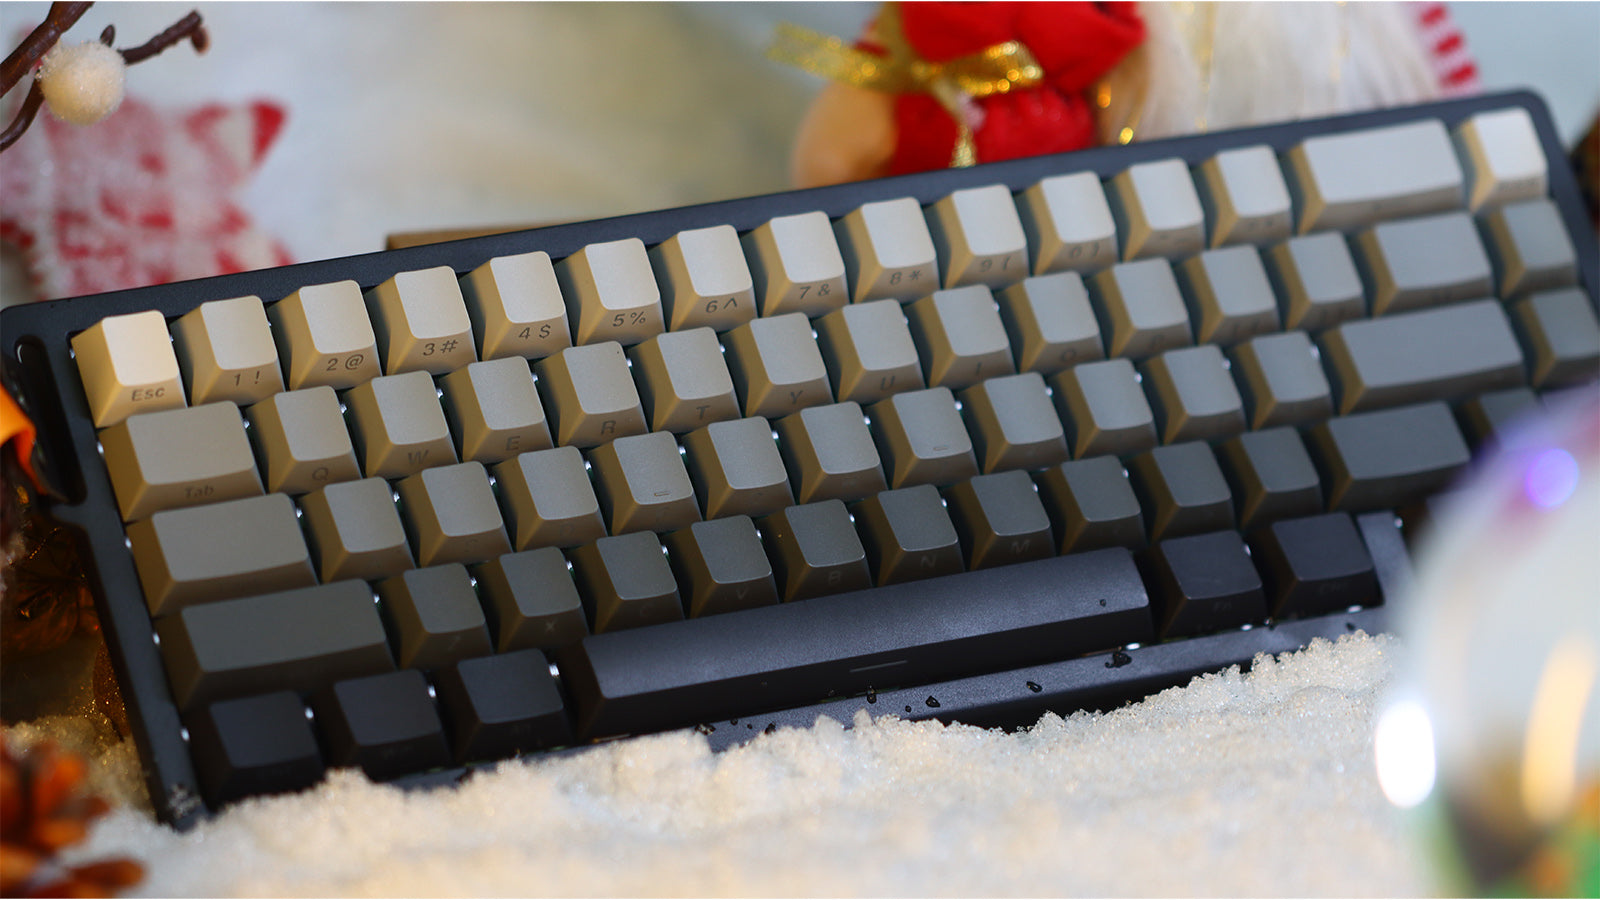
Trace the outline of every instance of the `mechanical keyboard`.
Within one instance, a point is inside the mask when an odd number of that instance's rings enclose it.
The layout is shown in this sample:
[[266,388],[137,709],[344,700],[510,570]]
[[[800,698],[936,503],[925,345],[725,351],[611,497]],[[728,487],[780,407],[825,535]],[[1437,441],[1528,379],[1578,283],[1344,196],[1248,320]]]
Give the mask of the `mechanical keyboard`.
[[848,722],[858,710],[986,725],[1030,725],[1042,711],[1108,708],[1220,668],[1360,629],[1382,631],[1430,504],[1509,421],[1600,374],[1596,241],[1544,104],[1530,93],[1510,93],[976,166],[484,237],[3,310],[6,379],[37,425],[51,512],[77,534],[158,817],[181,825],[245,796],[302,789],[345,765],[403,784],[437,783],[499,759],[695,725],[718,747],[825,714]]

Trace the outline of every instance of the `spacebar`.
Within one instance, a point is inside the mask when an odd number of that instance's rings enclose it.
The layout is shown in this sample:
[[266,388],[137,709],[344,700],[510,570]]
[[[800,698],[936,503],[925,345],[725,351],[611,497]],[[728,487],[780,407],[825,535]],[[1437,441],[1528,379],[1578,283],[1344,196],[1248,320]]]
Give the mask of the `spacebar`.
[[556,656],[584,739],[660,730],[765,711],[880,688],[907,685],[1066,658],[1153,638],[1149,600],[1131,555],[1125,548],[1096,551],[590,637]]

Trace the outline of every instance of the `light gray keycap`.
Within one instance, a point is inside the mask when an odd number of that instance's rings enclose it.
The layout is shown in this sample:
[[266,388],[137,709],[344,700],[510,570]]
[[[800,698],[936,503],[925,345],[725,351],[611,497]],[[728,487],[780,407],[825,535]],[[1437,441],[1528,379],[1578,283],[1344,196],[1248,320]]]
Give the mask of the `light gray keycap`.
[[742,403],[744,416],[783,416],[803,408],[829,402],[833,398],[826,368],[806,316],[798,312],[778,316],[756,319],[730,331],[723,338],[729,370]]
[[133,414],[181,407],[186,405],[182,376],[164,318],[158,310],[106,317],[72,338],[71,345],[95,425],[102,428],[119,422]]
[[574,343],[582,345],[615,341],[630,346],[666,329],[659,290],[644,244],[637,238],[625,238],[620,240],[590,244],[555,265],[555,269],[573,329]]
[[1196,170],[1195,180],[1201,202],[1210,226],[1210,247],[1218,247],[1244,243],[1259,244],[1289,238],[1292,225],[1291,199],[1274,151],[1264,144],[1224,151],[1209,159]]
[[572,345],[566,309],[549,255],[542,250],[528,253],[491,258],[460,280],[460,287],[483,360],[515,356],[539,359]]
[[186,606],[241,595],[291,589],[317,583],[293,503],[283,494],[271,494],[202,506],[162,511],[128,526],[126,531],[151,615],[163,616]]
[[1297,237],[1271,248],[1265,258],[1280,306],[1284,327],[1315,332],[1348,320],[1364,317],[1366,308],[1364,288],[1347,244],[1341,234],[1328,233]]
[[395,478],[411,474],[431,466],[457,462],[454,442],[450,435],[432,378],[424,371],[377,377],[346,392],[344,400],[358,457],[367,476]]
[[541,361],[535,365],[540,392],[558,444],[587,448],[624,435],[644,433],[648,430],[641,401],[620,343],[608,342],[568,348]]
[[579,586],[586,613],[596,634],[681,620],[684,616],[678,588],[657,536],[649,531],[600,539],[570,552],[575,580]]
[[925,387],[922,369],[903,306],[895,300],[879,300],[845,306],[816,320],[817,340],[838,400],[870,403],[899,391]]
[[947,288],[981,284],[996,288],[1018,281],[1027,275],[1027,243],[1010,191],[1002,184],[954,191],[926,209],[926,219],[941,267],[942,283]]
[[934,293],[906,307],[912,336],[916,344],[928,385],[960,389],[986,378],[1016,372],[1010,345],[995,302],[988,286],[974,285]]
[[1054,401],[1067,432],[1075,459],[1105,454],[1128,455],[1156,446],[1156,432],[1153,414],[1141,388],[1132,362],[1127,359],[1112,359],[1083,364],[1061,372],[1049,379]]
[[517,551],[538,547],[571,547],[602,537],[606,533],[598,501],[582,455],[575,447],[565,446],[522,454],[493,467],[504,516]]
[[873,435],[888,473],[890,487],[897,488],[920,484],[946,485],[979,474],[972,444],[950,390],[942,386],[895,395],[867,407]]
[[1310,339],[1304,332],[1294,331],[1281,334],[1261,336],[1238,345],[1230,351],[1234,378],[1248,407],[1251,429],[1262,429],[1274,426],[1302,424],[1321,420],[1333,415],[1332,395],[1317,352]]
[[444,411],[455,435],[460,459],[494,463],[523,452],[548,448],[552,443],[548,422],[528,363],[519,356],[473,363],[439,379]]
[[852,302],[889,298],[905,301],[921,296],[938,287],[938,271],[935,249],[919,204],[911,197],[865,203],[833,224],[852,293]]
[[1322,351],[1339,383],[1339,411],[1343,414],[1393,405],[1441,399],[1519,385],[1525,382],[1522,354],[1504,310],[1496,300],[1488,299],[1342,325],[1323,334]]
[[1000,316],[1020,371],[1033,371],[1048,375],[1081,362],[1105,358],[1100,330],[1081,277],[1077,272],[1061,272],[1029,278],[996,294]]
[[1467,167],[1469,206],[1475,211],[1502,204],[1543,197],[1547,189],[1547,165],[1543,148],[1527,111],[1518,107],[1475,114],[1455,130],[1455,142]]
[[528,648],[553,649],[577,643],[589,634],[580,598],[563,554],[553,546],[505,555],[472,568],[498,654]]
[[477,361],[471,323],[454,271],[447,266],[397,273],[364,295],[386,374],[419,370],[439,375]]
[[613,535],[646,530],[660,532],[676,530],[700,519],[700,511],[679,447],[671,435],[665,432],[653,432],[649,434],[625,437],[593,449],[588,454],[594,476],[596,492]]
[[1309,138],[1290,150],[1285,169],[1300,209],[1299,234],[1322,230],[1346,230],[1383,219],[1422,215],[1459,208],[1463,199],[1463,176],[1449,137],[1441,121],[1430,119],[1402,124]]
[[100,439],[108,472],[123,521],[137,520],[160,510],[215,502],[262,494],[262,484],[238,408],[230,402],[216,402],[200,406],[137,414],[101,432]]
[[413,567],[414,561],[389,483],[380,478],[367,478],[362,480],[328,485],[301,498],[300,508],[318,574],[323,584],[351,578],[371,581],[387,577]]
[[1109,356],[1141,359],[1168,349],[1193,343],[1188,316],[1170,264],[1163,258],[1117,265],[1092,277],[1088,285],[1104,332]]
[[1229,372],[1228,363],[1219,347],[1208,344],[1166,352],[1152,358],[1143,365],[1144,387],[1151,403],[1162,442],[1168,444],[1197,440],[1210,441],[1217,440],[1246,430],[1242,398]]
[[686,467],[707,520],[736,515],[759,516],[774,512],[794,503],[789,480],[769,422],[763,416],[715,423],[687,434],[682,439]]
[[229,399],[242,407],[256,402],[284,389],[284,382],[270,328],[260,297],[246,296],[205,302],[180,318],[172,327],[173,346],[183,373],[191,404],[197,405]]
[[828,216],[820,211],[794,215],[777,217],[763,224],[742,238],[762,314],[767,317],[798,311],[815,318],[848,302],[844,263]]
[[789,474],[795,498],[802,504],[831,499],[854,500],[887,488],[879,453],[860,406],[852,401],[805,409],[774,423],[779,439],[779,448]]
[[342,389],[368,381],[382,374],[376,340],[360,287],[355,281],[344,281],[303,287],[267,308],[267,312],[288,386],[291,390],[321,385]]
[[680,232],[649,251],[670,328],[676,330],[703,326],[725,331],[755,317],[755,295],[752,278],[736,231],[728,224]]
[[387,626],[398,665],[403,668],[434,669],[450,665],[463,659],[490,655],[492,649],[485,616],[466,569],[457,563],[407,571],[379,582],[375,587],[381,599],[379,611]]
[[1044,178],[1017,195],[1018,211],[1032,255],[1032,272],[1037,275],[1066,271],[1087,272],[1107,267],[1117,261],[1117,228],[1099,178],[1092,171]]
[[637,386],[652,430],[682,433],[712,422],[739,417],[739,407],[730,373],[715,333],[709,326],[664,333],[637,345],[629,351]]
[[1540,388],[1592,380],[1600,373],[1600,326],[1597,322],[1593,304],[1580,288],[1569,288],[1533,295],[1516,304],[1511,311],[1530,363],[1532,383]]
[[1357,260],[1366,279],[1374,316],[1491,295],[1494,289],[1491,265],[1471,219],[1464,211],[1399,221],[1381,223],[1360,233],[1356,238]]
[[1169,159],[1131,166],[1108,182],[1108,199],[1123,241],[1122,259],[1128,261],[1153,257],[1182,257],[1204,250],[1206,233],[1204,213],[1188,168],[1181,159]]
[[1036,372],[993,378],[960,391],[961,411],[972,438],[977,459],[983,472],[991,473],[1009,469],[1032,469],[1067,460],[1069,456],[1063,428],[1055,412],[1042,375]]
[[1538,291],[1571,286],[1577,284],[1577,262],[1575,249],[1553,201],[1542,198],[1497,208],[1482,218],[1482,225],[1498,278],[1500,296],[1507,298]]
[[252,406],[246,411],[267,491],[297,494],[312,490],[327,484],[361,478],[352,442],[333,389],[325,385],[277,394]]
[[484,466],[475,460],[426,470],[398,481],[395,486],[418,564],[425,567],[454,562],[479,562],[511,551],[511,545]]
[[1259,255],[1253,246],[1241,246],[1207,251],[1184,262],[1177,270],[1198,342],[1230,345],[1257,335],[1276,331],[1280,329],[1277,302]]
[[685,605],[691,618],[779,603],[773,571],[753,522],[748,516],[740,516],[698,523],[662,538],[669,551],[669,562],[683,587]]

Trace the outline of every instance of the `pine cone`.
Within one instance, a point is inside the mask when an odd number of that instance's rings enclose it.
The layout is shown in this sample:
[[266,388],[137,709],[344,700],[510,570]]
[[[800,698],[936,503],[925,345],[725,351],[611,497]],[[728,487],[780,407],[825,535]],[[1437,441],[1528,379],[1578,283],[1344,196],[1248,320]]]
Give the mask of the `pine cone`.
[[105,897],[140,880],[143,868],[132,860],[116,859],[64,867],[54,859],[63,848],[82,840],[87,835],[89,824],[109,809],[105,801],[81,791],[88,767],[82,757],[60,751],[47,741],[20,755],[13,755],[0,735],[0,895],[11,897]]

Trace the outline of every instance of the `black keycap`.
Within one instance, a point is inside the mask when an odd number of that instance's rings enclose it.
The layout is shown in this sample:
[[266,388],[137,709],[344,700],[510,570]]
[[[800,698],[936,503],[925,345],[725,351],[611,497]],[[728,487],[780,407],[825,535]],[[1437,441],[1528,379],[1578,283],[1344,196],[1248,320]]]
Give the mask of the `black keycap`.
[[652,532],[637,533],[604,538],[570,551],[574,575],[592,631],[598,633],[674,621],[684,617],[677,584],[665,558],[659,538]]
[[1151,631],[1146,591],[1128,550],[1112,549],[955,575],[687,621],[654,628],[589,637],[577,647],[557,652],[564,682],[572,696],[580,735],[586,738],[635,733],[786,707],[890,684],[918,684],[969,673],[1017,666],[1150,640]]
[[955,529],[936,489],[928,484],[882,492],[852,506],[858,530],[878,585],[898,583],[963,571],[961,548]]
[[1249,530],[1279,519],[1317,514],[1322,510],[1322,490],[1317,471],[1298,433],[1291,427],[1279,427],[1257,432],[1246,433],[1224,443],[1217,448],[1218,459],[1233,494],[1240,527]]
[[444,708],[457,763],[503,758],[518,753],[571,744],[572,732],[561,695],[543,652],[531,649],[467,660],[439,672],[435,678],[439,699]]
[[189,746],[207,803],[213,808],[251,795],[291,792],[314,786],[323,776],[323,765],[311,724],[299,696],[292,691],[281,691],[251,697],[225,700],[201,708],[185,719],[190,738]]
[[786,602],[869,587],[872,581],[865,550],[843,503],[836,499],[816,503],[797,505],[763,518],[757,522],[773,566],[781,597]]
[[548,649],[575,643],[589,633],[580,597],[565,558],[557,548],[547,548],[503,555],[473,568],[496,651],[502,653],[519,649]]
[[1050,557],[1053,553],[1054,543],[1049,519],[1039,495],[1027,472],[1011,471],[979,476],[946,489],[944,496],[970,569],[979,569]]
[[1115,457],[1101,456],[1055,465],[1038,474],[1036,480],[1061,553],[1066,554],[1114,546],[1138,549],[1145,546],[1145,528],[1138,500],[1120,462]]
[[378,583],[376,589],[382,601],[380,609],[396,652],[396,659],[402,668],[434,669],[470,657],[490,654],[492,647],[484,613],[465,567],[457,562],[446,565],[408,571]]
[[1456,406],[1456,417],[1464,435],[1474,448],[1480,448],[1485,442],[1504,437],[1507,428],[1524,416],[1532,414],[1541,409],[1538,398],[1530,388],[1520,387],[1498,391],[1494,391],[1472,398]]
[[1146,560],[1157,607],[1158,634],[1163,638],[1202,634],[1264,621],[1268,614],[1260,576],[1251,561],[1242,538],[1234,531],[1221,531],[1177,538],[1159,542],[1149,551]]
[[1129,465],[1130,480],[1150,525],[1150,541],[1155,542],[1168,538],[1232,528],[1234,523],[1231,491],[1207,443],[1197,441],[1157,448],[1133,458]]
[[1280,521],[1254,534],[1251,539],[1252,558],[1264,576],[1273,617],[1287,617],[1332,612],[1358,605],[1374,605],[1382,597],[1371,557],[1349,514],[1340,512]]
[[1397,507],[1444,487],[1470,459],[1468,448],[1446,404],[1437,402],[1330,419],[1307,432],[1307,445],[1320,472],[1329,511],[1361,511]]
[[360,767],[372,779],[383,780],[450,764],[451,758],[439,714],[421,671],[405,670],[329,684],[310,698],[317,728],[322,737],[326,760],[329,767]]
[[778,593],[772,569],[752,519],[742,516],[699,522],[664,537],[669,553],[669,561],[684,593],[688,616],[697,617],[778,603]]

